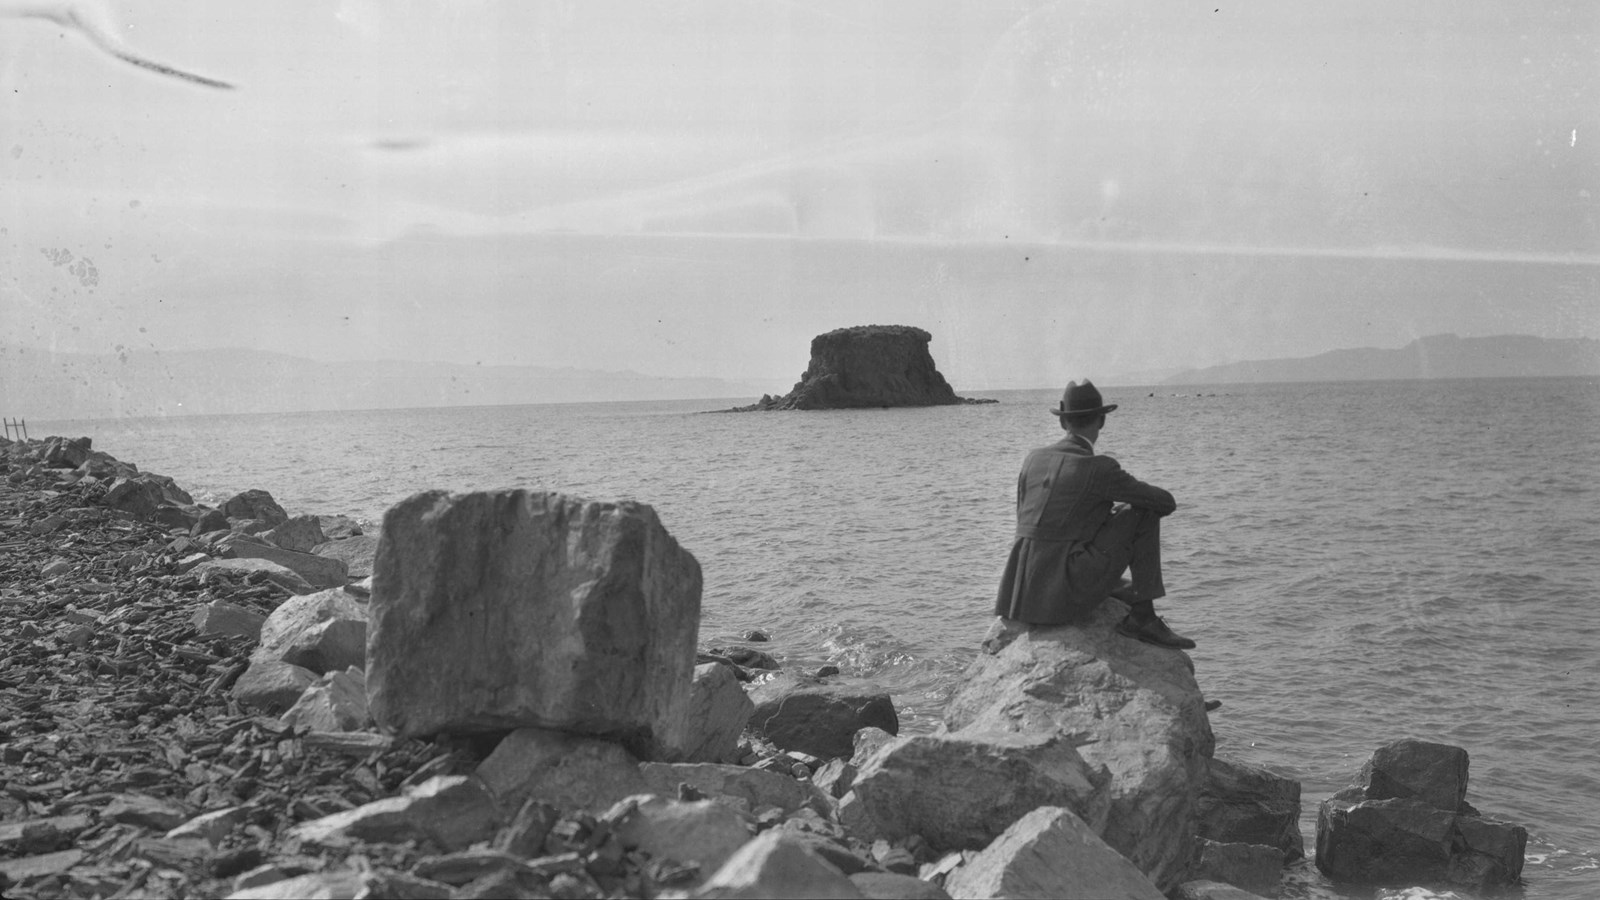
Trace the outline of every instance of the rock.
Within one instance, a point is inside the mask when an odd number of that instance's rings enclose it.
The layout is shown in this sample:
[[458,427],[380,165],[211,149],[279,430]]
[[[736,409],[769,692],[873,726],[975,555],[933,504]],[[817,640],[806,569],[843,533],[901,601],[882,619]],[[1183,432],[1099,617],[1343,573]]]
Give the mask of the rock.
[[225,501],[220,507],[220,511],[229,519],[257,519],[265,522],[268,528],[274,527],[284,522],[289,518],[285,510],[274,501],[270,494],[266,490],[252,489],[240,493]]
[[1105,825],[1110,798],[1103,788],[1107,775],[1097,767],[1088,764],[1067,738],[1051,733],[968,732],[910,736],[893,741],[861,761],[851,789],[839,803],[839,821],[862,839],[903,840],[916,833],[937,851],[983,848],[1027,811],[1043,806],[1072,808],[1097,830]]
[[92,439],[86,436],[73,439],[52,436],[45,438],[40,459],[47,468],[76,468],[89,460],[92,446]]
[[189,622],[202,635],[215,634],[234,635],[258,641],[264,623],[267,617],[261,614],[222,600],[215,600],[198,609]]
[[1404,739],[1379,748],[1359,772],[1356,783],[1323,802],[1318,811],[1316,866],[1333,881],[1369,884],[1408,884],[1437,881],[1476,887],[1517,884],[1523,866],[1527,835],[1523,827],[1480,816],[1465,800],[1468,757],[1463,748]]
[[308,728],[313,731],[326,732],[361,731],[371,724],[366,697],[366,686],[363,670],[353,666],[344,671],[329,671],[310,687],[306,689],[291,708],[280,719],[286,725]]
[[366,874],[355,869],[335,868],[314,873],[306,874],[254,887],[237,890],[228,896],[227,900],[353,900],[366,889]]
[[673,758],[689,744],[686,728],[702,586],[700,564],[669,535],[650,506],[629,501],[610,503],[584,501],[557,494],[517,490],[456,495],[436,491],[415,495],[386,512],[373,576],[371,657],[367,670],[370,702],[376,721],[403,736],[490,731],[529,726],[616,738],[644,758]]
[[40,569],[40,577],[46,579],[53,578],[58,575],[64,574],[71,571],[73,565],[68,560],[58,557],[54,557]]
[[303,667],[278,660],[257,658],[251,660],[246,671],[235,681],[231,693],[240,704],[276,714],[285,711],[294,705],[305,691],[318,681],[319,674]]
[[342,561],[347,565],[348,577],[354,579],[363,579],[369,577],[372,573],[377,548],[380,538],[377,533],[354,536],[342,539],[325,541],[318,544],[309,551],[314,554]]
[[852,764],[858,768],[869,758],[880,749],[896,740],[896,736],[880,728],[874,727],[866,727],[857,732],[853,740],[853,750],[850,760]]
[[736,675],[726,666],[714,663],[705,663],[694,667],[690,701],[688,707],[685,745],[681,748],[681,760],[691,762],[736,762],[739,739],[749,721],[754,705]]
[[191,528],[191,535],[196,536],[212,532],[228,529],[229,525],[227,516],[219,510],[214,509],[202,510],[200,515]]
[[1460,810],[1466,794],[1469,760],[1467,752],[1459,747],[1410,739],[1403,739],[1378,748],[1364,766],[1357,779],[1367,800],[1402,799],[1417,799],[1437,809],[1455,812]]
[[1102,837],[1167,891],[1175,888],[1191,856],[1198,793],[1204,781],[1215,742],[1188,654],[1125,638],[1112,630],[1127,610],[1119,602],[1107,601],[1083,625],[1027,628],[979,654],[966,672],[944,715],[949,728],[1060,734],[1075,742],[1088,765],[1110,773],[1103,790],[1111,803]]
[[327,540],[322,530],[318,516],[302,515],[287,519],[269,530],[261,533],[260,537],[285,550],[307,553],[313,552],[313,548]]
[[148,475],[137,475],[130,477],[117,478],[102,497],[101,502],[106,507],[127,512],[141,519],[149,518],[164,501],[160,485],[151,481]]
[[354,840],[381,843],[403,843],[407,841],[430,841],[446,851],[458,850],[491,838],[499,825],[499,815],[494,799],[481,781],[474,777],[453,775],[433,777],[395,797],[376,800],[358,807],[295,826],[290,833],[290,837],[317,844]]
[[1418,800],[1398,799],[1367,801],[1336,795],[1320,804],[1316,854],[1316,866],[1333,881],[1369,884],[1433,882],[1443,881],[1448,874],[1456,814],[1442,810]]
[[0,860],[0,886],[61,874],[76,866],[85,857],[85,851],[78,849],[69,849],[55,852],[10,859]]
[[936,367],[928,349],[932,336],[924,329],[897,325],[883,326],[873,325],[842,328],[819,335],[812,340],[810,364],[790,393],[780,398],[764,396],[760,402],[734,411],[854,408],[948,405],[983,402],[958,398]]
[[1229,884],[1202,880],[1191,880],[1183,883],[1176,894],[1177,900],[1266,900],[1261,896]]
[[889,695],[867,682],[856,680],[834,680],[825,683],[807,676],[781,674],[753,688],[750,695],[756,705],[750,719],[751,730],[785,749],[800,750],[823,758],[850,757],[855,733],[863,727],[878,727],[891,734],[898,734],[898,717]]
[[648,792],[670,797],[677,796],[681,786],[686,785],[711,799],[728,798],[752,812],[776,806],[789,816],[807,808],[827,816],[831,811],[831,805],[825,795],[813,785],[779,773],[741,766],[704,763],[669,763],[649,762],[638,767]]
[[233,806],[204,813],[194,817],[168,831],[164,837],[171,839],[179,839],[191,837],[199,837],[204,839],[214,847],[220,844],[235,827],[244,822],[249,811],[245,806]]
[[503,808],[519,809],[530,797],[561,809],[581,808],[598,814],[628,796],[650,792],[637,761],[626,749],[609,741],[542,729],[524,728],[511,732],[475,770]]
[[1280,887],[1285,859],[1283,851],[1276,847],[1259,844],[1237,843],[1221,843],[1203,838],[1197,841],[1196,860],[1187,875],[1188,879],[1227,883],[1259,895],[1276,895]]
[[863,897],[873,900],[950,900],[951,895],[939,886],[912,876],[888,872],[861,872],[848,876]]
[[1162,891],[1136,866],[1101,840],[1096,832],[1069,809],[1044,805],[1021,817],[990,844],[947,878],[945,888],[955,898],[1060,898],[1064,900],[1115,898],[1130,900],[1165,900]]
[[274,659],[304,667],[318,674],[355,667],[366,668],[368,605],[342,590],[334,589],[291,598],[283,603],[268,616],[262,628],[259,646],[251,658]]
[[163,832],[176,828],[190,818],[191,812],[182,805],[149,795],[134,793],[125,793],[113,797],[100,811],[100,820],[144,827]]
[[236,533],[224,538],[216,544],[216,552],[224,558],[268,560],[291,570],[313,585],[320,588],[340,588],[349,580],[347,568],[343,561],[324,556],[284,549],[248,534]]
[[283,566],[265,559],[214,559],[199,564],[192,570],[193,574],[204,577],[208,572],[232,572],[243,573],[262,572],[268,580],[296,594],[311,594],[318,590],[295,572]]
[[803,844],[780,830],[769,830],[748,842],[714,873],[692,897],[710,900],[721,898],[750,898],[756,900],[791,898],[858,898],[863,896],[849,879]]
[[839,798],[843,797],[853,785],[857,770],[853,763],[840,759],[832,759],[812,774],[812,782],[820,789],[832,797]]
[[204,514],[198,507],[172,504],[161,504],[148,517],[151,522],[170,529],[182,529],[186,532],[192,529],[194,525]]
[[362,535],[365,529],[353,518],[342,515],[317,515],[317,521],[327,541],[337,541],[354,536]]
[[742,816],[728,807],[709,800],[681,802],[652,795],[625,798],[602,818],[613,822],[613,833],[626,850],[643,850],[650,858],[699,863],[703,875],[714,872],[754,835]]
[[1264,769],[1213,757],[1209,762],[1206,780],[1202,785],[1197,802],[1197,836],[1221,843],[1262,844],[1282,850],[1286,863],[1304,858],[1304,840],[1299,829],[1301,786],[1299,782],[1276,775]]

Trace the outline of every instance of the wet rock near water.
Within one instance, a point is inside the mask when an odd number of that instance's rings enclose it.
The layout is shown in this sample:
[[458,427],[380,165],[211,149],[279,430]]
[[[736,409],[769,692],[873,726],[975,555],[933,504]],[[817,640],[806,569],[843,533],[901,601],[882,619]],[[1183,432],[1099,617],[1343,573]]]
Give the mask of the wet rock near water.
[[1476,887],[1518,884],[1528,838],[1524,827],[1483,816],[1465,801],[1469,759],[1464,748],[1406,738],[1378,748],[1357,776],[1354,784],[1320,804],[1316,841],[1316,865],[1333,881],[1400,886],[1421,883],[1461,885]]

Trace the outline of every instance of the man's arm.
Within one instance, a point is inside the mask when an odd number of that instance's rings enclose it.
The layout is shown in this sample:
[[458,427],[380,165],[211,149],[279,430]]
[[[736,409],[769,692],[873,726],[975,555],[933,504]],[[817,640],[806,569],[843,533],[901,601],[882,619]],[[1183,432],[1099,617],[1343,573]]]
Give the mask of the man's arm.
[[1176,503],[1171,493],[1159,487],[1140,481],[1122,469],[1119,463],[1108,457],[1096,457],[1107,462],[1098,480],[1108,499],[1117,502],[1124,502],[1136,508],[1149,509],[1162,516],[1170,515],[1176,508]]

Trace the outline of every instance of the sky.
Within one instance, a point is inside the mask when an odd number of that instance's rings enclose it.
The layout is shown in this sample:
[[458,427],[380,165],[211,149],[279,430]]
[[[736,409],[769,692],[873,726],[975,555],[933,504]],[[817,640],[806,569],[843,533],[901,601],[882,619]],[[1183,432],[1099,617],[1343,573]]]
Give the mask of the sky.
[[[1395,347],[1434,333],[1600,337],[1600,6],[1587,1],[1385,0],[958,2],[954,0],[582,0],[328,0],[0,3],[0,342],[68,353],[244,347],[329,360],[394,359],[593,368],[788,384],[804,369],[812,335],[851,324],[914,324],[930,331],[939,368],[958,389],[1053,386],[1078,377],[1151,372],[1360,346]],[[235,86],[226,91],[136,68],[98,49],[81,30],[24,11],[71,8],[141,57]]]

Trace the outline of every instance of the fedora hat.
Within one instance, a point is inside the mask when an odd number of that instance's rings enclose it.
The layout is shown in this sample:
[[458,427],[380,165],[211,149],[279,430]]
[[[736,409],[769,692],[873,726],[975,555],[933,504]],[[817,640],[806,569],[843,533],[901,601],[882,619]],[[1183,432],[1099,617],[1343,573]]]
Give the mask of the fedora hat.
[[1118,408],[1118,404],[1103,404],[1102,393],[1086,378],[1081,384],[1074,381],[1068,384],[1058,407],[1051,408],[1051,412],[1058,416],[1094,415],[1112,412]]

